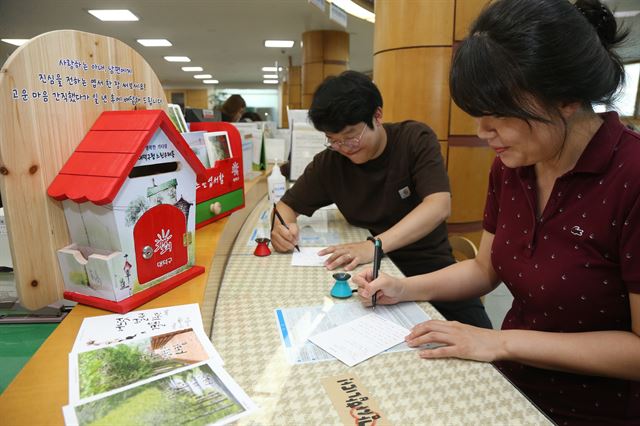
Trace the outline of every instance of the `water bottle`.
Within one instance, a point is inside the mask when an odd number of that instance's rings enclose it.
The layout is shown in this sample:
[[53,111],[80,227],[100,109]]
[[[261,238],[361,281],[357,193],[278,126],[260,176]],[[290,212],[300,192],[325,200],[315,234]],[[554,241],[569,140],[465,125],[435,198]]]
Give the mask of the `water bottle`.
[[268,186],[268,198],[271,203],[277,203],[284,194],[286,190],[286,181],[285,177],[281,173],[277,160],[272,171],[267,180]]

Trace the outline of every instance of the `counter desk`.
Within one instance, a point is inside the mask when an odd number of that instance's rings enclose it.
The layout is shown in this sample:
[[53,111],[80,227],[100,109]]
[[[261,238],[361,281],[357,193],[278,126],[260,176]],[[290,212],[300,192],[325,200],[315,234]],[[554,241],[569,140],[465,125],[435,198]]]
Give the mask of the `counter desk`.
[[[225,368],[261,408],[258,412],[238,422],[242,424],[259,425],[342,424],[321,382],[324,378],[354,374],[370,393],[384,415],[395,425],[464,424],[484,425],[509,424],[541,425],[552,423],[490,364],[456,359],[422,360],[415,351],[383,353],[350,368],[338,360],[293,364],[287,361],[274,313],[275,309],[323,305],[327,307],[334,303],[356,303],[357,299],[338,300],[330,297],[333,272],[320,267],[291,267],[291,254],[272,253],[268,258],[254,256],[250,237],[271,207],[264,198],[247,219],[236,240],[227,262],[216,305],[211,340],[225,361]],[[338,212],[333,220],[328,220],[328,228],[341,237],[342,242],[361,241],[369,235],[367,231],[349,226]],[[383,258],[381,271],[396,275],[402,275],[388,258]],[[432,318],[444,318],[428,302],[419,304]]]
[[[316,267],[290,267],[291,255],[274,253],[266,258],[252,255],[255,246],[249,243],[251,234],[269,206],[265,198],[266,180],[263,175],[247,183],[244,209],[203,228],[196,232],[196,263],[206,267],[205,273],[140,307],[146,309],[192,303],[200,303],[205,329],[211,330],[211,340],[225,362],[225,368],[260,407],[255,413],[240,420],[240,424],[263,425],[342,424],[320,381],[325,378],[345,374],[355,375],[365,386],[391,424],[516,424],[531,425],[550,424],[549,420],[539,411],[490,364],[452,359],[440,360],[423,360],[413,351],[380,354],[351,368],[336,360],[292,365],[287,361],[278,331],[274,310],[280,308],[320,305],[326,303],[352,303],[356,300],[338,301],[328,296],[333,282],[332,272]],[[33,356],[0,397],[0,417],[5,425],[63,425],[62,407],[68,403],[68,357],[83,319],[109,312],[79,304],[73,309]],[[332,220],[328,224],[347,241],[359,241],[366,237],[367,232],[350,226],[343,220]],[[400,274],[397,268],[385,257],[380,270],[393,274]],[[429,303],[420,303],[421,307],[433,318],[443,318]]]

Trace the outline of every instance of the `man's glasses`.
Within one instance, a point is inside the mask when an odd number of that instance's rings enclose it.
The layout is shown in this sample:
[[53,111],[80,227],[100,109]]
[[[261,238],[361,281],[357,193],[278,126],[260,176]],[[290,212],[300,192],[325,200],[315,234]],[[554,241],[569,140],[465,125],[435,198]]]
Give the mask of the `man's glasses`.
[[337,151],[339,149],[347,152],[356,150],[360,147],[360,143],[365,131],[367,127],[367,123],[364,123],[363,128],[359,136],[354,138],[347,138],[340,140],[336,140],[326,137],[325,147],[331,150]]

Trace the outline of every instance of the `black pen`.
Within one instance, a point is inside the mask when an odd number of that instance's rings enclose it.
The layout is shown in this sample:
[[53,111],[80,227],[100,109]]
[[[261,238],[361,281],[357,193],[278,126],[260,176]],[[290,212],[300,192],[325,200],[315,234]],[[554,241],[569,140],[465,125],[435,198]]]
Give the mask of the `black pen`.
[[[374,254],[373,263],[372,280],[374,280],[378,277],[381,260],[383,254],[381,241],[378,237],[373,239],[374,245]],[[377,290],[372,297],[372,305],[374,311],[376,306],[377,300]]]
[[[273,208],[274,212],[274,216],[277,217],[281,224],[288,230],[289,230],[289,228],[286,224],[281,216],[277,210],[275,202]],[[299,247],[296,243],[294,246],[299,253],[300,251]],[[272,228],[273,230],[273,225],[274,221],[272,221]]]

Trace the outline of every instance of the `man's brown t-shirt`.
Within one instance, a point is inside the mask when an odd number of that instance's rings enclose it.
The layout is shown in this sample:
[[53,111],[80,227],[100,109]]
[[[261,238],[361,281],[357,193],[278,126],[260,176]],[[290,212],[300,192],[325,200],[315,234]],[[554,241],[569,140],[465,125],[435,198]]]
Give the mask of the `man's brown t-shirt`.
[[[350,224],[367,229],[374,235],[382,233],[397,223],[418,205],[428,195],[439,192],[450,192],[449,183],[436,134],[427,126],[414,120],[398,123],[383,124],[387,135],[387,145],[379,157],[360,165],[352,163],[348,158],[335,151],[325,150],[317,154],[294,185],[283,196],[282,201],[299,213],[310,217],[318,208],[335,203]],[[447,237],[446,223],[442,223],[422,239],[387,254],[406,275],[415,275],[439,269],[454,262]]]

